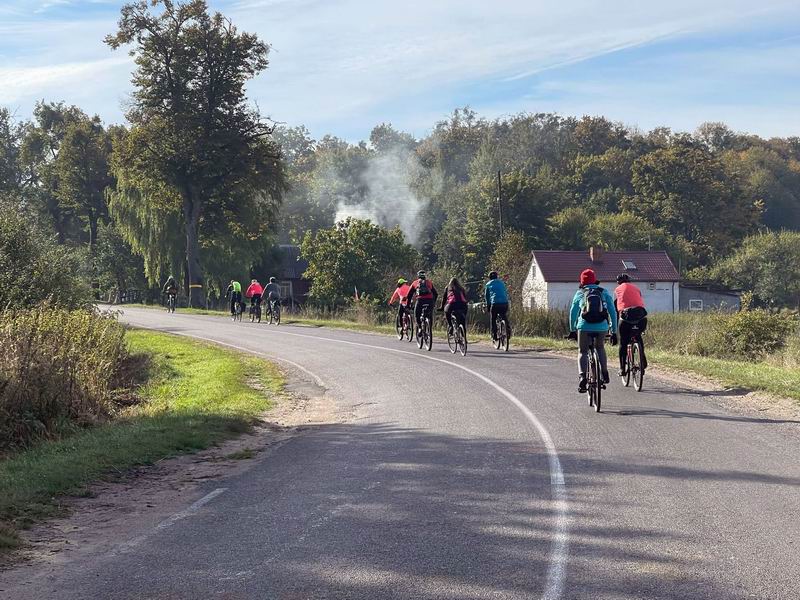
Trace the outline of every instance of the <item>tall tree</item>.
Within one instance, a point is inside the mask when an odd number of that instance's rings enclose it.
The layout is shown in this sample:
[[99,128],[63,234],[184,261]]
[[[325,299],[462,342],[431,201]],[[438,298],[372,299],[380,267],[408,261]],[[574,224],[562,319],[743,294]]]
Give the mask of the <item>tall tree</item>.
[[131,44],[136,66],[131,107],[127,114],[131,129],[120,160],[120,168],[127,172],[127,179],[135,187],[153,188],[162,185],[172,189],[179,200],[185,235],[186,263],[191,305],[200,305],[204,275],[201,262],[201,227],[204,220],[209,222],[206,229],[210,235],[237,218],[245,201],[265,204],[264,215],[274,220],[273,209],[279,201],[285,185],[279,147],[271,140],[272,128],[247,102],[244,84],[267,67],[268,46],[254,35],[241,32],[220,13],[210,14],[205,1],[139,0],[122,6],[117,34],[107,36],[106,42],[113,50]]

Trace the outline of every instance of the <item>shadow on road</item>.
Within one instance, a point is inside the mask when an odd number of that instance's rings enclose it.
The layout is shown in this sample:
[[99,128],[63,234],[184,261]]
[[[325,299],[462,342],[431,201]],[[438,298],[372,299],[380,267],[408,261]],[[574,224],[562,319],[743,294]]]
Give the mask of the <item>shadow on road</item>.
[[679,411],[661,408],[645,407],[633,407],[635,408],[615,409],[604,409],[604,414],[630,417],[656,417],[674,419],[689,419],[712,420],[730,422],[748,423],[768,425],[771,424],[800,424],[800,421],[787,419],[776,419],[719,413],[697,412]]
[[[306,434],[283,446],[241,476],[223,483],[229,490],[196,516],[182,520],[133,554],[116,558],[113,570],[102,574],[103,591],[118,598],[149,597],[306,598],[389,599],[478,598],[537,599],[544,588],[556,518],[547,459],[540,445],[487,438],[466,438],[380,424],[358,425],[312,426]],[[740,472],[712,473],[674,466],[614,463],[595,456],[562,455],[566,470],[571,520],[566,599],[622,598],[739,600],[746,597],[733,582],[709,578],[715,559],[698,532],[681,533],[659,521],[627,520],[633,509],[650,510],[644,499],[630,498],[619,504],[602,500],[609,475],[620,474],[697,481],[709,480],[799,485],[798,479]],[[96,573],[86,572],[86,581],[95,586]]]

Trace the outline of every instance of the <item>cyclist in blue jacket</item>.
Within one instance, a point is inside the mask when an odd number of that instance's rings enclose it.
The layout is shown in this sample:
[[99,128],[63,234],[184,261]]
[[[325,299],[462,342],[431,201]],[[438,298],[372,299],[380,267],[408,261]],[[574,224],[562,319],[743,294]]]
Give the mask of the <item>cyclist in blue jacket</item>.
[[605,338],[610,330],[612,347],[617,344],[618,317],[613,298],[608,291],[600,287],[595,272],[589,268],[580,273],[580,286],[574,296],[570,310],[570,336],[578,341],[579,349],[579,393],[585,393],[587,385],[588,356],[590,341],[593,337],[595,346],[601,365],[603,383],[608,384],[610,379],[607,364],[607,356],[605,348]]
[[[507,323],[509,321],[507,316],[509,305],[509,298],[507,289],[505,283],[499,279],[497,271],[492,271],[489,275],[489,280],[485,285],[485,295],[486,309],[490,316],[491,339],[496,340],[497,334],[496,320],[498,315],[505,317]],[[508,335],[510,336],[510,322]]]

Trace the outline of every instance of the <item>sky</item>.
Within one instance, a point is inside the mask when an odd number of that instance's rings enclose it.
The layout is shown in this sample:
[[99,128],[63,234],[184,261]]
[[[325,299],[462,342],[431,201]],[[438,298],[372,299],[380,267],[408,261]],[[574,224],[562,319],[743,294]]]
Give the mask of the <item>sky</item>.
[[[457,107],[468,106],[490,119],[523,112],[555,112],[565,116],[599,115],[645,130],[660,126],[689,132],[705,121],[723,121],[733,129],[769,137],[800,135],[800,2],[779,0],[388,0],[210,0],[211,9],[220,10],[243,30],[255,33],[271,46],[269,68],[248,85],[248,95],[266,116],[290,126],[305,124],[316,138],[329,133],[353,141],[367,138],[373,126],[386,121],[421,138]],[[29,117],[37,99],[75,104],[111,123],[124,122],[124,106],[131,89],[132,60],[124,50],[111,51],[101,40],[114,31],[122,2],[107,0],[0,0],[0,103],[22,119]]]

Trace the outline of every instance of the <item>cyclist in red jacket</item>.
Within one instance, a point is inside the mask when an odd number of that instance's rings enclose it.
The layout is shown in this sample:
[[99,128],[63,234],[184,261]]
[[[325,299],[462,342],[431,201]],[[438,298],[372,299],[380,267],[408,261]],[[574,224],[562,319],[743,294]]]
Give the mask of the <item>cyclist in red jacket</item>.
[[438,293],[433,284],[427,277],[425,271],[420,271],[416,274],[418,278],[411,284],[408,296],[409,305],[415,298],[414,312],[417,329],[419,331],[423,311],[427,312],[432,322],[432,313]]
[[251,299],[251,308],[255,306],[257,307],[260,306],[263,292],[263,288],[257,279],[253,279],[250,284],[245,293],[245,297]]
[[398,311],[397,316],[398,322],[402,322],[403,313],[409,310],[409,302],[408,297],[411,287],[405,279],[401,277],[398,280],[396,288],[388,303],[391,307],[397,300],[398,304]]
[[[637,286],[630,282],[630,276],[626,273],[622,273],[616,278],[618,285],[614,292],[614,303],[619,315],[619,348],[620,376],[625,376],[627,369],[626,361],[627,355],[627,347],[631,340],[633,327],[637,326],[642,334],[647,329],[647,313],[641,291]],[[647,362],[644,350],[644,346],[642,342],[642,369],[647,369]]]

